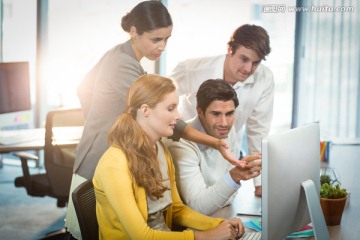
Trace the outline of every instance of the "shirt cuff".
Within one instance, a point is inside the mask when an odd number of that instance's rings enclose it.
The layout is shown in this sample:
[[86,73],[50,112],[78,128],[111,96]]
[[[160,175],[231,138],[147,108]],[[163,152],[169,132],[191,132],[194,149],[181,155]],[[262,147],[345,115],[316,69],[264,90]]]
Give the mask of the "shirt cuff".
[[262,185],[261,180],[261,175],[260,175],[255,178],[253,178],[254,186],[256,187],[257,186],[261,186]]
[[230,186],[235,189],[239,189],[241,187],[241,183],[239,183],[239,184],[234,181],[231,176],[229,172],[228,172],[224,175],[224,179],[226,183]]

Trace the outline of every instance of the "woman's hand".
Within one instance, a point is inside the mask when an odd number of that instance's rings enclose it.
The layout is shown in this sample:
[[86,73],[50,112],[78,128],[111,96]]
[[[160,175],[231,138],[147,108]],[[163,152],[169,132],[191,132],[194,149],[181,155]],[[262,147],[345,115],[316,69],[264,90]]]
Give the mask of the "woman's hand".
[[183,131],[181,137],[187,140],[211,147],[218,150],[222,155],[225,159],[233,165],[241,167],[243,167],[247,164],[245,162],[237,159],[236,158],[228,149],[229,147],[227,142],[223,139],[219,139],[202,132],[199,131],[189,125],[187,125]]
[[238,239],[243,235],[244,231],[244,227],[240,219],[236,218],[232,218],[232,219],[224,221],[215,228],[211,230],[207,231],[198,232],[196,231],[194,232],[195,238],[195,240],[233,240]]
[[237,234],[235,239],[238,239],[244,234],[245,230],[244,225],[243,227],[242,221],[238,218],[234,217],[234,218],[227,220],[230,221],[232,225],[236,230]]
[[225,159],[233,165],[240,167],[242,167],[242,168],[246,166],[246,162],[245,161],[236,159],[236,157],[228,150],[228,146],[227,142],[223,139],[217,139],[219,140],[217,145],[216,148],[222,155]]

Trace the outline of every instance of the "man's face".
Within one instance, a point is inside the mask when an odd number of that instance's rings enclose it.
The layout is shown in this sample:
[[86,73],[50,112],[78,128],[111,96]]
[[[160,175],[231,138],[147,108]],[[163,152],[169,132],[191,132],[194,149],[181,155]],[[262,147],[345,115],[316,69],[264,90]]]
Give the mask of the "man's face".
[[214,100],[208,107],[204,113],[200,108],[197,108],[199,118],[203,127],[207,134],[212,136],[216,138],[223,139],[227,137],[230,130],[233,124],[234,120],[235,108],[234,100],[226,101]]
[[227,54],[228,61],[225,67],[225,80],[229,83],[233,85],[238,81],[242,82],[244,81],[255,72],[257,68],[261,61],[261,60],[258,56],[254,50],[247,48],[243,46],[240,46],[233,55],[230,48],[228,51],[228,56]]

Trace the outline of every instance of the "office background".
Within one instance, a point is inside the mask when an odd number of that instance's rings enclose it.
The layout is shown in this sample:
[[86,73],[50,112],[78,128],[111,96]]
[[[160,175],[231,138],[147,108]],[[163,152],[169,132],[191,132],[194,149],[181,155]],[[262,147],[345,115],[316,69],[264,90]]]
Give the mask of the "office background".
[[[271,131],[276,132],[313,121],[320,121],[321,135],[324,139],[341,138],[360,138],[360,0],[313,0],[213,0],[167,0],[162,2],[167,5],[173,18],[174,28],[172,36],[169,40],[166,52],[158,62],[143,61],[144,68],[150,73],[169,74],[178,62],[187,58],[213,55],[226,53],[226,45],[232,32],[239,26],[246,23],[251,23],[263,26],[269,32],[272,50],[264,64],[271,68],[274,74],[276,90],[275,95],[274,118]],[[0,62],[26,61],[30,63],[31,97],[32,107],[30,111],[0,114],[0,129],[43,126],[47,111],[58,108],[80,106],[76,95],[76,87],[87,72],[109,48],[128,39],[128,35],[121,30],[120,23],[121,17],[140,1],[136,0],[0,0]],[[25,190],[14,188],[13,179],[20,175],[21,168],[6,166],[0,174],[0,202],[1,222],[0,237],[12,239],[38,239],[46,233],[63,227],[65,209],[56,207],[55,199],[27,197]],[[349,178],[355,174],[349,174]]]
[[[360,138],[360,27],[360,0],[345,0],[341,1],[319,0],[310,1],[304,0],[273,0],[269,1],[251,0],[194,1],[188,0],[163,0],[173,17],[174,29],[165,53],[159,62],[143,61],[144,68],[150,73],[169,74],[178,62],[187,58],[213,55],[226,53],[226,44],[233,31],[242,24],[251,23],[263,26],[269,32],[272,51],[264,63],[273,70],[276,85],[274,117],[272,131],[278,131],[313,121],[320,121],[322,138]],[[128,39],[128,35],[121,30],[120,23],[121,17],[140,1],[128,0],[1,0],[1,19],[0,58],[1,62],[26,61],[30,62],[32,110],[23,112],[0,115],[1,128],[19,125],[23,120],[31,127],[43,126],[47,111],[60,107],[79,106],[75,88],[87,72],[104,53],[113,46]]]

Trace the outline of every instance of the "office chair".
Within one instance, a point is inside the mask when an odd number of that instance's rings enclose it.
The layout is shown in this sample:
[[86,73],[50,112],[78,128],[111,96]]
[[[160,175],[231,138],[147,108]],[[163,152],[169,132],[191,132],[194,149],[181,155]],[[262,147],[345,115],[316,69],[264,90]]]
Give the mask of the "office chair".
[[87,240],[99,240],[98,224],[96,214],[96,202],[93,183],[92,184],[92,180],[87,180],[87,181],[78,186],[72,193],[72,198],[74,206],[77,216],[80,228],[82,239]]
[[[23,176],[15,178],[15,187],[24,187],[26,190],[28,195],[38,197],[50,196],[57,199],[57,207],[65,207],[68,201],[69,194],[72,175],[73,164],[75,159],[76,144],[81,136],[82,128],[84,124],[84,120],[81,108],[78,109],[60,109],[48,112],[46,117],[45,132],[44,159],[45,172],[37,174],[30,174],[28,164],[27,165],[28,160],[35,160],[39,158],[32,154],[24,152],[13,153],[20,158],[23,172]],[[65,141],[75,141],[75,143],[65,145]]]

